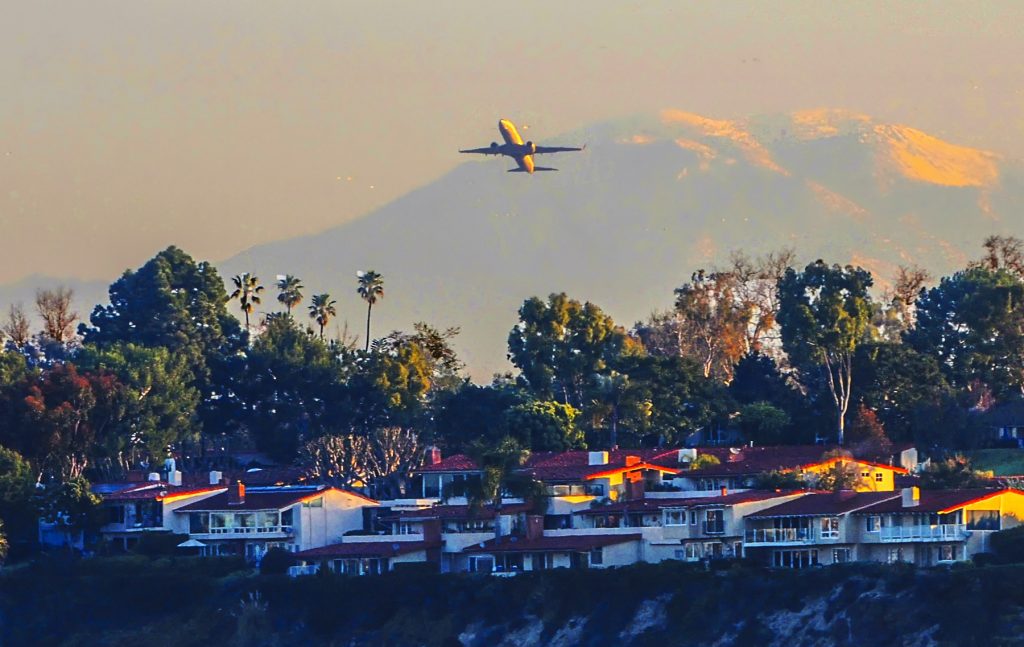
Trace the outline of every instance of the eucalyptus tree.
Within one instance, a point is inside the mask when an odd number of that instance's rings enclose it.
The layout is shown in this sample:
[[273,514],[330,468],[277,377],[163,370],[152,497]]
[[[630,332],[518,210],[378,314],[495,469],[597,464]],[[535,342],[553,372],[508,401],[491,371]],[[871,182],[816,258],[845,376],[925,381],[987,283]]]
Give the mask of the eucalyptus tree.
[[799,272],[789,267],[778,283],[779,301],[778,319],[781,329],[783,347],[794,367],[809,381],[815,371],[821,371],[835,406],[838,444],[843,444],[846,414],[851,401],[854,355],[859,344],[870,339],[872,306],[868,291],[873,283],[871,273],[859,267],[831,265],[818,260]]
[[378,300],[384,298],[384,288],[382,275],[372,270],[357,272],[358,284],[357,291],[362,299],[368,303],[366,339],[365,350],[369,351],[370,343],[370,324],[372,307]]

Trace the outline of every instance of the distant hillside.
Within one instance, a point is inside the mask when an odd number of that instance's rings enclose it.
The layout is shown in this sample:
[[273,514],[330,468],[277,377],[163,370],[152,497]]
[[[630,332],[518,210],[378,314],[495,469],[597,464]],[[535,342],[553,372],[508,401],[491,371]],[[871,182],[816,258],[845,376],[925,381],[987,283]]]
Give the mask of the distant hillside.
[[354,222],[314,235],[256,247],[219,264],[223,276],[253,270],[269,285],[276,273],[301,275],[309,291],[331,291],[354,332],[361,332],[365,311],[354,291],[356,269],[375,269],[386,276],[386,298],[374,311],[374,335],[421,320],[463,327],[458,346],[478,380],[505,368],[505,339],[524,298],[564,290],[576,298],[593,300],[626,325],[672,303],[672,291],[697,267],[724,260],[733,248],[757,253],[784,246],[794,247],[804,261],[817,258],[865,265],[884,281],[900,263],[917,263],[939,273],[951,271],[978,254],[982,239],[991,232],[1024,235],[1024,171],[993,153],[955,146],[907,126],[880,124],[865,116],[830,109],[735,122],[711,119],[679,111],[601,124],[541,143],[589,142],[586,152],[547,156],[543,162],[561,168],[561,173],[507,174],[513,163],[493,158],[465,163],[443,177]]

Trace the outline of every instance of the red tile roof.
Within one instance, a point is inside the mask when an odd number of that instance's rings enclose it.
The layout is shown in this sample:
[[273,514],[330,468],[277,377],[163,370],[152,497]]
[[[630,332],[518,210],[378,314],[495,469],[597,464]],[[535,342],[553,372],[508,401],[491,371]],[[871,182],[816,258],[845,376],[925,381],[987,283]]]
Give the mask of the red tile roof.
[[[473,509],[466,505],[439,505],[423,509],[398,511],[398,512],[380,517],[384,521],[390,521],[401,520],[405,521],[434,519],[449,520],[485,520],[494,519],[496,515],[494,507],[490,506]],[[509,515],[529,512],[532,506],[525,503],[503,504],[501,510],[502,515]]]
[[773,491],[752,490],[744,492],[729,494],[722,496],[674,498],[647,498],[598,506],[582,511],[578,514],[597,515],[605,514],[654,512],[669,508],[689,508],[725,506],[765,500],[792,495],[798,493],[790,491],[781,492]]
[[848,513],[891,499],[899,499],[901,495],[897,492],[847,492],[836,493],[812,493],[748,515],[747,518],[756,518],[798,516],[813,516],[836,515]]
[[962,508],[970,504],[977,503],[1001,494],[1008,493],[1024,496],[1024,492],[1008,488],[1000,489],[972,489],[950,490],[921,490],[918,505],[908,507],[904,507],[902,503],[902,494],[894,499],[876,504],[857,512],[871,514],[900,512],[915,513],[946,513]]
[[531,539],[519,536],[505,536],[498,540],[493,539],[465,548],[462,552],[469,553],[496,553],[544,551],[551,552],[573,552],[584,551],[606,546],[636,541],[643,537],[640,533],[633,534],[589,534],[554,536],[543,536]]
[[179,508],[176,512],[207,511],[266,510],[280,510],[305,500],[319,496],[329,490],[336,490],[374,504],[378,502],[357,493],[324,486],[310,487],[297,486],[293,487],[286,487],[262,489],[247,488],[243,502],[239,504],[229,504],[229,492],[225,492]]
[[104,501],[133,501],[148,500],[153,501],[162,500],[168,497],[176,497],[201,494],[224,489],[226,486],[208,486],[203,487],[187,486],[174,486],[159,482],[148,482],[143,484],[130,486],[113,492],[105,493],[101,495]]
[[392,542],[382,541],[367,542],[351,541],[305,550],[294,554],[299,559],[310,559],[392,557],[441,546],[438,542],[411,541],[396,541]]

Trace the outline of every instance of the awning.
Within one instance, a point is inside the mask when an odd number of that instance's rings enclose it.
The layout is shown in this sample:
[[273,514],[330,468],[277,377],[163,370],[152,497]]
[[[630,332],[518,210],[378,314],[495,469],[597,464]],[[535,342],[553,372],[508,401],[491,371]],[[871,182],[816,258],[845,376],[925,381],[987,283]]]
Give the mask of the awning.
[[177,547],[182,548],[199,548],[206,547],[206,544],[194,539],[190,539],[177,545]]

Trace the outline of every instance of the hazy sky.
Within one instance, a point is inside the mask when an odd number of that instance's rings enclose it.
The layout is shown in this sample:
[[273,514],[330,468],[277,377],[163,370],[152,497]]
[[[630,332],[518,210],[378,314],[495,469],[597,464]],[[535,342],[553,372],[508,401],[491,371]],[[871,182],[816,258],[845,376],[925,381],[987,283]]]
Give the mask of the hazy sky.
[[176,0],[0,0],[0,284],[34,273],[83,278],[110,278],[173,242],[198,257],[217,261],[257,243],[318,231],[365,213],[466,161],[455,152],[459,147],[485,145],[495,139],[499,116],[529,125],[525,137],[543,140],[594,121],[674,107],[722,118],[826,106],[856,109],[883,121],[904,122],[956,143],[1024,158],[1024,1],[896,4],[891,2],[623,2],[520,0],[515,3]]

